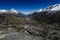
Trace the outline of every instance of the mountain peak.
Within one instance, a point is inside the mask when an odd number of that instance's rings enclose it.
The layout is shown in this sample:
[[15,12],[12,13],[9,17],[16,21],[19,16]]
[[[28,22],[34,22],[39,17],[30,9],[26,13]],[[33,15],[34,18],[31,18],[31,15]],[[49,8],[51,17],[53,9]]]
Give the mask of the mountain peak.
[[57,5],[52,5],[55,7],[51,9],[51,11],[55,11],[60,10],[60,4],[55,4]]
[[43,9],[37,10],[37,12],[48,11],[59,11],[60,9],[60,4],[57,4],[49,6],[47,8]]
[[52,5],[48,7],[45,9],[43,10],[48,11],[56,11],[60,10],[60,4],[54,4],[56,5]]
[[13,8],[10,10],[0,9],[0,13],[8,13],[6,12],[10,13],[13,13],[18,14],[19,12]]
[[8,11],[4,9],[0,9],[0,13],[4,13]]
[[18,11],[13,8],[10,10],[12,13],[18,13]]

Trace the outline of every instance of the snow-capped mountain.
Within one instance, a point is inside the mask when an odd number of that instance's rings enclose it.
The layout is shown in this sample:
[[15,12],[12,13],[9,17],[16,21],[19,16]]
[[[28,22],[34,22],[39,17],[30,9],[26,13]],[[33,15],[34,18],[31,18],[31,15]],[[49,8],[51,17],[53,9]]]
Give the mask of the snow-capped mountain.
[[48,7],[44,9],[40,9],[36,12],[48,11],[59,11],[60,9],[60,4],[57,4],[49,6]]
[[9,10],[1,9],[0,8],[0,13],[11,13],[18,14],[20,12],[14,9]]
[[53,5],[41,10],[41,8],[39,11],[35,12],[31,13],[33,14],[27,15],[30,17],[35,20],[42,22],[44,21],[46,23],[59,23],[60,21],[60,17],[59,19],[60,15],[60,4],[57,4]]
[[43,10],[46,11],[56,11],[60,10],[60,4],[57,4],[50,6]]
[[8,12],[8,11],[4,9],[0,9],[0,13],[4,13]]
[[4,16],[2,15],[7,16],[18,17],[24,17],[26,16],[19,11],[14,9],[7,10],[3,9],[0,9],[0,15]]
[[11,13],[15,13],[18,14],[18,11],[12,8],[10,11]]

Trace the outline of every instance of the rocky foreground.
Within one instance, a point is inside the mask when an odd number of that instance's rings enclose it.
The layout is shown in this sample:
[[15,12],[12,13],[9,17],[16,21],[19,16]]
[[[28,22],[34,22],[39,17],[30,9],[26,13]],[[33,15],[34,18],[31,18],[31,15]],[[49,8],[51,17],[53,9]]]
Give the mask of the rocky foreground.
[[59,26],[56,24],[50,24],[40,23],[35,20],[33,20],[30,18],[22,18],[10,16],[4,15],[5,16],[1,15],[0,16],[0,40],[60,40],[60,26]]
[[46,29],[42,27],[41,26],[41,25],[36,26],[26,25],[21,25],[17,27],[0,27],[0,40],[60,40],[60,30],[58,29],[59,30],[51,28],[47,29]]
[[37,37],[29,35],[27,35],[23,33],[10,33],[8,34],[0,35],[0,40],[43,40],[43,38],[41,37]]

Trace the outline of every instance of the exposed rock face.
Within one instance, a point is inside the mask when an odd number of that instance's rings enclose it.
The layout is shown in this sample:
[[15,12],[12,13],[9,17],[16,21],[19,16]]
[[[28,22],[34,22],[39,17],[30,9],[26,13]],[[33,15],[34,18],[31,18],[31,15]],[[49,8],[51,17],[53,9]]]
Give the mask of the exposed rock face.
[[3,35],[5,36],[2,35],[0,40],[43,40],[43,38],[41,37],[34,37],[36,36],[27,35],[23,33],[11,33],[7,34]]

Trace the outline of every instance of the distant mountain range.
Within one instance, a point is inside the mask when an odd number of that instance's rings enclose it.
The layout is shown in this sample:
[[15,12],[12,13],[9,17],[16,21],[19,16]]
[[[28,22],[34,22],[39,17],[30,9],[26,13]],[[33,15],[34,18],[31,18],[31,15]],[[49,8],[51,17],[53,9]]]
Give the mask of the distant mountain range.
[[14,9],[9,10],[1,9],[0,10],[0,15],[12,16],[19,17],[27,17],[25,15],[18,11]]
[[[60,10],[60,4],[57,4],[49,6],[48,7],[44,9],[40,9],[40,13],[42,11],[56,11]],[[38,9],[38,11],[39,11],[39,10]]]
[[48,6],[47,8],[38,10],[39,11],[33,12],[33,13],[28,15],[28,16],[24,14],[23,14],[17,10],[13,9],[9,10],[0,9],[0,16],[4,16],[2,15],[9,17],[7,16],[14,17],[24,18],[28,18],[28,17],[32,19],[36,20],[40,22],[49,23],[49,24],[52,23],[60,23],[60,17],[59,19],[60,15],[60,4],[56,4],[54,5]]
[[42,22],[49,23],[49,24],[52,23],[60,23],[60,17],[59,19],[60,15],[60,4],[57,4],[50,6],[44,9],[41,9],[29,15],[28,16],[35,20]]
[[18,14],[19,12],[17,10],[13,9],[10,10],[0,9],[0,13],[9,13],[7,12],[11,13],[15,13]]

